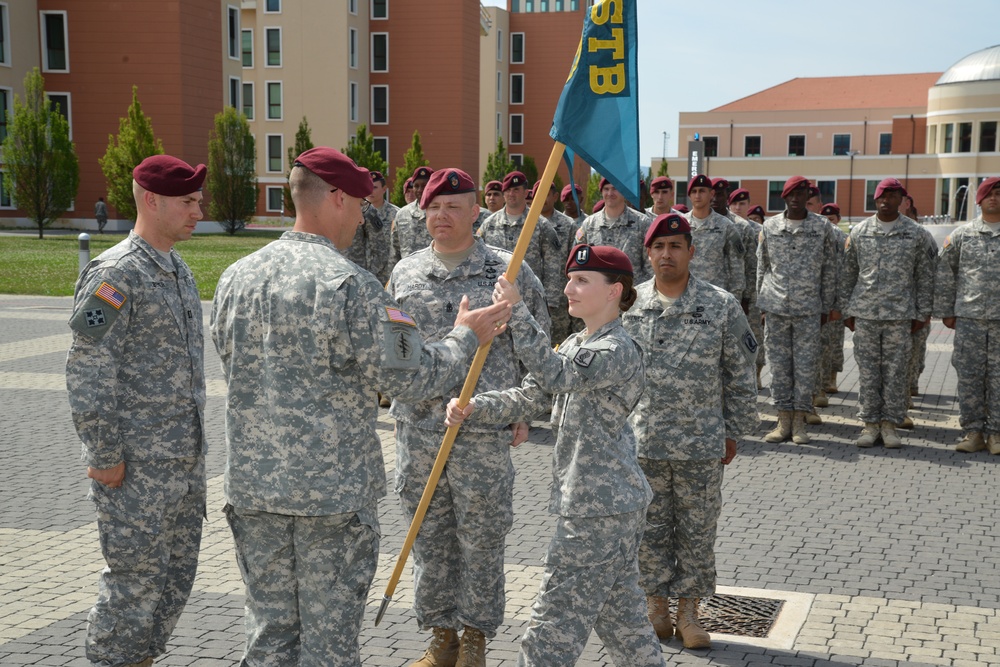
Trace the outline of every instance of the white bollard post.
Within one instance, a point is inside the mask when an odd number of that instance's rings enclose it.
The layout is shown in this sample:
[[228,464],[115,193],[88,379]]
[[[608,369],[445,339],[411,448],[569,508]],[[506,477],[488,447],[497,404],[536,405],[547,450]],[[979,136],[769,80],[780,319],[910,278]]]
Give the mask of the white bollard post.
[[79,247],[79,272],[80,274],[89,263],[90,259],[90,235],[86,233],[82,233],[78,235]]

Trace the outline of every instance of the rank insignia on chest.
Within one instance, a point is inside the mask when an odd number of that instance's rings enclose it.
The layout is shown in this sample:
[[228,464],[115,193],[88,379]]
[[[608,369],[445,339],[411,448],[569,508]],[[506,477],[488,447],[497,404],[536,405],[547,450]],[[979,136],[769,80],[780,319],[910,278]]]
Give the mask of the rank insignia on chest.
[[453,304],[450,302],[448,302],[445,309],[447,313],[452,313],[454,310]]
[[584,368],[588,368],[596,357],[596,352],[585,348],[578,351],[574,358],[574,363]]
[[96,309],[86,310],[84,314],[86,321],[88,327],[97,327],[105,325],[107,321],[103,310],[99,308]]

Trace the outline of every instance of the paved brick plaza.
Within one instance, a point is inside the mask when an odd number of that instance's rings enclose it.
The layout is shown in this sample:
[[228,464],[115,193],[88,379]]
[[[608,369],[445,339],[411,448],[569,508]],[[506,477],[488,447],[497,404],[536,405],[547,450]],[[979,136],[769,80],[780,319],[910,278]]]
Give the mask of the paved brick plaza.
[[[902,432],[904,448],[893,451],[855,448],[857,375],[850,352],[841,390],[823,412],[826,425],[811,428],[812,445],[763,444],[766,421],[728,469],[718,547],[719,586],[797,593],[804,610],[787,637],[774,639],[769,648],[737,640],[717,640],[713,651],[684,651],[675,639],[664,646],[668,663],[730,665],[1000,665],[1000,535],[993,514],[1000,505],[999,456],[958,454],[951,447],[959,437],[954,372],[950,366],[951,332],[936,322],[915,411],[916,432]],[[87,665],[82,651],[86,614],[96,595],[96,576],[103,565],[77,441],[69,416],[63,373],[71,299],[0,296],[0,464],[6,479],[0,490],[0,665]],[[209,466],[209,513],[196,589],[161,665],[236,665],[241,655],[243,596],[222,509],[224,388],[217,357],[207,344]],[[530,441],[516,450],[515,524],[507,546],[508,600],[507,623],[489,646],[490,665],[515,665],[518,642],[535,595],[552,518],[547,512],[551,432],[536,427]],[[362,637],[365,665],[404,666],[421,655],[426,642],[409,611],[411,582],[405,577],[380,628],[371,625],[406,528],[392,494],[381,503],[382,555]],[[380,426],[388,471],[395,452],[392,427],[383,410]],[[596,636],[579,664],[608,665]],[[765,420],[774,417],[762,394],[760,409]]]

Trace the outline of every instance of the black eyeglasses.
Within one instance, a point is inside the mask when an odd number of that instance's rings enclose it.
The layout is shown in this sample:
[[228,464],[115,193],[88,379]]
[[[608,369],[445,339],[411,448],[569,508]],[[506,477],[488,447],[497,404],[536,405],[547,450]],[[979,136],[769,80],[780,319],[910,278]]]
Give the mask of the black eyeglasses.
[[[367,199],[361,198],[361,209],[363,214],[367,214],[373,207],[371,203]],[[332,193],[337,192],[340,188],[333,188],[329,191]]]

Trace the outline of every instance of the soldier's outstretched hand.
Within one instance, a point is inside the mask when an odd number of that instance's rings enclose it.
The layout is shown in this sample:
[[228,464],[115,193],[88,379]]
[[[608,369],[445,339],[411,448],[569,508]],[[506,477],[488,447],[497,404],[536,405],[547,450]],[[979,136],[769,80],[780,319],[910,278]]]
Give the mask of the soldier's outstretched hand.
[[481,346],[490,342],[493,338],[506,330],[506,324],[511,315],[512,309],[511,305],[504,301],[482,308],[470,310],[468,297],[463,295],[455,322],[455,327],[463,325],[471,328],[479,340]]

